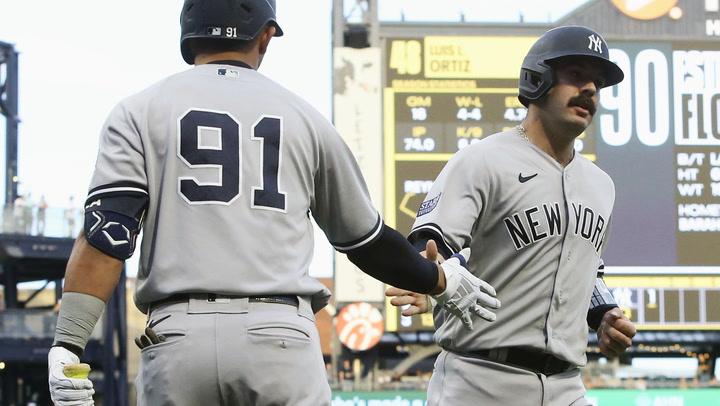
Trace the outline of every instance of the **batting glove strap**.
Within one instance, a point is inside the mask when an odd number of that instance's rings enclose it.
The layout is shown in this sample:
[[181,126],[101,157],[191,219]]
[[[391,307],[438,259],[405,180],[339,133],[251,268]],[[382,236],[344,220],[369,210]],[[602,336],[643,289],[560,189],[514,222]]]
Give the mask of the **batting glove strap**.
[[77,379],[67,377],[62,369],[67,365],[78,364],[80,361],[78,356],[65,348],[60,346],[53,346],[48,353],[48,365],[49,387],[52,400],[56,406],[90,406],[94,405],[92,397],[94,391],[92,382],[88,379]]

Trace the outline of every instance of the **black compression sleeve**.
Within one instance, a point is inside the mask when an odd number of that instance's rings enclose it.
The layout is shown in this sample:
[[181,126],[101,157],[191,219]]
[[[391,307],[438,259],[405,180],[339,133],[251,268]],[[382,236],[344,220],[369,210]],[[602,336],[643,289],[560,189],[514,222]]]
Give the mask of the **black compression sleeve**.
[[426,250],[426,244],[428,240],[435,240],[439,253],[445,258],[449,258],[455,253],[449,250],[448,244],[444,243],[442,234],[437,233],[426,229],[422,229],[411,232],[407,239],[408,239],[419,252]]
[[587,321],[588,325],[592,330],[597,331],[606,312],[619,306],[616,304],[604,304],[593,308],[588,311],[587,316]]
[[419,239],[415,239],[414,241],[410,241],[411,243],[418,252],[421,252],[426,250],[427,243],[430,239],[431,238],[424,239],[426,238],[421,238]]
[[370,244],[347,252],[348,258],[365,273],[383,282],[399,288],[421,293],[428,293],[436,287],[438,280],[438,269],[434,263],[420,256],[412,245],[396,230],[384,225],[380,236]]

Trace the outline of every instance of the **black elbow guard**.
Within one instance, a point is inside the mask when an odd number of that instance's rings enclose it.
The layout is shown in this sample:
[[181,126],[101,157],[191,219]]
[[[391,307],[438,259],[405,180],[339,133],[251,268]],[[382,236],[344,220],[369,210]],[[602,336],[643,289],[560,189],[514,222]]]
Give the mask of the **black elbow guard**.
[[148,201],[147,193],[134,193],[123,195],[115,194],[89,198],[86,203],[84,225],[85,237],[89,244],[107,255],[123,261],[131,257],[135,249],[137,237],[141,229],[144,216]]

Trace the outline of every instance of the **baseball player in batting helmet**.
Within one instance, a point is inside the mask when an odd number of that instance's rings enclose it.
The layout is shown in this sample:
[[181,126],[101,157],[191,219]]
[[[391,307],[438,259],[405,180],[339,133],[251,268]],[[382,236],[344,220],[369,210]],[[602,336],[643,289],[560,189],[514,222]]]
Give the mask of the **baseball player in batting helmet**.
[[[422,249],[428,240],[436,241],[441,255],[446,257],[468,247],[472,250],[467,269],[495,287],[502,305],[493,324],[480,319],[474,331],[463,328],[441,308],[435,310],[436,340],[443,350],[437,359],[428,390],[428,405],[588,405],[579,368],[585,364],[588,325],[597,331],[602,353],[614,357],[629,347],[636,328],[618,308],[603,281],[601,253],[606,243],[615,195],[613,182],[605,172],[574,150],[574,141],[590,124],[596,112],[600,89],[621,82],[624,74],[609,58],[608,46],[600,34],[586,27],[566,26],[550,30],[538,39],[525,58],[520,72],[519,99],[529,110],[524,122],[512,130],[494,134],[458,152],[443,169],[427,196],[408,239]],[[425,296],[390,287],[387,292],[395,305],[411,305],[403,314],[409,315],[427,311],[429,302]]]
[[93,405],[93,382],[73,372],[94,327],[119,278],[123,262],[133,254],[139,232],[144,230],[134,303],[149,316],[145,334],[135,340],[142,352],[137,383],[138,405],[271,405],[308,406],[329,405],[331,397],[313,315],[327,304],[331,292],[307,273],[313,251],[311,214],[336,249],[345,253],[359,268],[382,281],[414,291],[430,293],[462,323],[470,323],[472,313],[491,320],[495,314],[481,306],[499,307],[493,290],[461,266],[462,257],[439,265],[422,257],[402,235],[385,225],[373,205],[353,155],[330,123],[304,100],[257,72],[272,38],[283,34],[276,20],[275,0],[185,0],[181,13],[183,59],[195,67],[174,75],[120,102],[111,112],[101,132],[97,161],[85,207],[85,226],[74,247],[68,266],[54,344],[48,355],[50,392],[55,405]]

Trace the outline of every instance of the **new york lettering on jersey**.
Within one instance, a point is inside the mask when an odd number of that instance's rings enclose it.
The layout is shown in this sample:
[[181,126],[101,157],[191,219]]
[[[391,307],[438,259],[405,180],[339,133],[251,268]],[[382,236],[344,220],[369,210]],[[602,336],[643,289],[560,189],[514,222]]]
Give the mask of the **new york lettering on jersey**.
[[[517,251],[518,250],[547,238],[561,235],[566,229],[560,207],[562,203],[554,202],[549,202],[522,210],[504,218],[503,221]],[[601,249],[607,222],[603,216],[588,206],[584,206],[580,203],[570,202],[572,216],[571,220],[574,222],[573,233],[591,243],[598,253]]]

